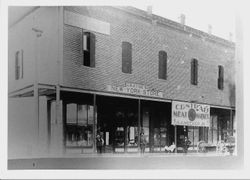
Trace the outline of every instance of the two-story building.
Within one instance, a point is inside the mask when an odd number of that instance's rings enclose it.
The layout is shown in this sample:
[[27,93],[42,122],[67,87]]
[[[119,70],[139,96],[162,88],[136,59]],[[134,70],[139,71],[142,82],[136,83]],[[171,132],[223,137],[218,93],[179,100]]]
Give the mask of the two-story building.
[[234,65],[235,43],[187,26],[182,18],[182,23],[178,23],[132,7],[84,6],[82,7],[35,7],[17,22],[9,27],[9,98],[9,157],[20,157],[40,154],[47,155],[61,155],[71,153],[96,153],[96,135],[100,134],[104,140],[104,145],[103,149],[105,153],[139,153],[140,135],[143,131],[146,141],[146,152],[163,152],[165,147],[175,143],[180,148],[186,135],[191,142],[189,150],[196,150],[198,142],[203,141],[212,146],[223,140],[229,135],[233,135],[236,124],[235,115],[235,94]]

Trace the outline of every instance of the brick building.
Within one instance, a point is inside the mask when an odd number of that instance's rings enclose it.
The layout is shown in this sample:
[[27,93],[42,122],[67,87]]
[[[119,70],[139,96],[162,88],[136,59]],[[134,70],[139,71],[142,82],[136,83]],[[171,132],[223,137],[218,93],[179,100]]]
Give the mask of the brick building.
[[[165,147],[175,142],[179,148],[186,135],[191,142],[189,151],[196,150],[198,143],[203,140],[212,147],[227,137],[235,133],[235,98],[234,65],[235,43],[192,28],[185,25],[185,21],[182,16],[182,22],[178,23],[132,7],[94,7],[36,7],[9,28],[9,157],[43,154],[96,153],[96,135],[100,134],[104,138],[103,152],[108,153],[129,153],[138,152],[141,139],[139,135],[143,132],[146,140],[146,152],[163,152]],[[29,117],[22,107],[26,103],[32,113]],[[21,111],[17,118],[13,116],[16,107]]]

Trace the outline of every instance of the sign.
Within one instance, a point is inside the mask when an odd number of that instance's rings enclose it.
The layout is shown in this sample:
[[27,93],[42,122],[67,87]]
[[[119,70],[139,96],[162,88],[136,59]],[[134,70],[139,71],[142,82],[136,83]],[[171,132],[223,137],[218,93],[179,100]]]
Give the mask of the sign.
[[172,125],[191,126],[205,127],[209,127],[210,125],[210,107],[209,105],[205,105],[193,103],[181,102],[177,101],[173,101],[172,104]]
[[68,11],[64,11],[64,23],[68,25],[79,27],[88,30],[93,31],[107,35],[110,35],[110,23],[98,20],[98,19],[93,18],[85,16],[75,13]]
[[149,89],[144,85],[133,83],[125,83],[125,86],[119,86],[107,85],[107,90],[111,92],[121,93],[142,96],[154,97],[163,98],[163,92],[160,91],[155,89]]

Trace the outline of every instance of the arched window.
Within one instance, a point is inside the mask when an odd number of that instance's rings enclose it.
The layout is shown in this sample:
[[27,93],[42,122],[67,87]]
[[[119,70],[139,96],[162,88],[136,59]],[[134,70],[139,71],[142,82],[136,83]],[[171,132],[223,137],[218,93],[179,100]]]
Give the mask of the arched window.
[[122,42],[122,71],[123,73],[127,73],[131,74],[132,72],[132,47],[131,43],[127,42]]
[[223,90],[224,86],[224,67],[220,65],[218,67],[218,89]]
[[159,65],[158,78],[161,79],[166,79],[167,77],[167,53],[164,51],[159,51]]
[[191,84],[196,85],[198,84],[198,63],[197,59],[192,59],[191,62]]

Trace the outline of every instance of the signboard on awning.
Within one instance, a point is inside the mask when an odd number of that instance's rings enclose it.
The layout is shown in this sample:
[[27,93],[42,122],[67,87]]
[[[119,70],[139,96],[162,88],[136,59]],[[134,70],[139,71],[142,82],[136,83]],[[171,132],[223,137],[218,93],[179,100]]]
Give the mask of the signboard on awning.
[[208,105],[193,103],[183,102],[177,101],[173,101],[172,104],[172,125],[189,126],[205,127],[209,127],[210,125],[210,106]]
[[159,98],[163,98],[163,92],[155,89],[150,89],[144,85],[134,83],[130,83],[126,82],[124,86],[121,86],[107,85],[107,91],[119,93],[135,95],[142,96],[155,97]]

